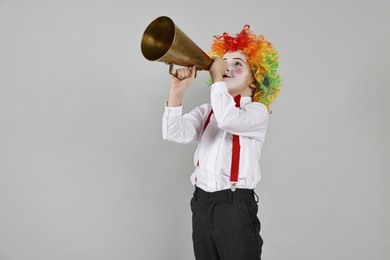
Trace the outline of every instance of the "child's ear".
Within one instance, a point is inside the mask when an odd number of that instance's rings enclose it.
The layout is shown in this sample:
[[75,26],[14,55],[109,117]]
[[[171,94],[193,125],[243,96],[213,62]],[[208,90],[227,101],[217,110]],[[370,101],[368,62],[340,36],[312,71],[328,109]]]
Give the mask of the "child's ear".
[[253,82],[249,84],[249,86],[252,91],[252,93],[254,93],[257,87],[256,83],[254,80]]

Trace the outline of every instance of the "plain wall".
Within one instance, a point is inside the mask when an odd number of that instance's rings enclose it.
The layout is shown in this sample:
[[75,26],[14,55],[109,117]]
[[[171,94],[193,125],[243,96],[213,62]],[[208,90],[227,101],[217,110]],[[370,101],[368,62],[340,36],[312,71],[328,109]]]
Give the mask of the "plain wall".
[[[167,15],[203,50],[208,51],[214,35],[226,32],[236,34],[248,23],[256,34],[262,33],[279,50],[282,91],[272,106],[273,111],[261,161],[262,181],[256,190],[260,197],[259,217],[262,223],[263,259],[272,260],[343,260],[390,259],[389,125],[390,64],[389,17],[390,9],[388,0],[358,1],[347,0],[201,1],[38,0],[32,1],[0,0],[0,260],[104,260],[194,259],[192,249],[190,200],[193,190],[189,177],[193,170],[193,154],[196,145],[181,145],[162,141],[161,118],[169,87],[168,65],[158,62],[150,62],[143,57],[140,48],[141,36],[147,25],[158,16]],[[209,101],[208,73],[200,70],[196,80],[185,96],[184,111]]]

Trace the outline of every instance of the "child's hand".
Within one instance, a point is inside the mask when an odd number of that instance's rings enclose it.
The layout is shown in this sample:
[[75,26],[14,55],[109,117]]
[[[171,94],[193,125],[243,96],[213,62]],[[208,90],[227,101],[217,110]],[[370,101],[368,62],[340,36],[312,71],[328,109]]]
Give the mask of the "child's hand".
[[228,69],[227,62],[217,57],[213,57],[213,62],[209,71],[213,84],[214,82],[223,81],[223,77]]
[[195,77],[196,69],[194,65],[192,68],[184,68],[176,69],[176,75],[171,75],[171,90],[175,91],[184,92],[192,83]]
[[181,105],[181,102],[185,92],[190,85],[191,85],[195,78],[196,72],[196,67],[194,66],[191,68],[181,68],[176,70],[176,76],[172,75],[170,76],[171,78],[171,84],[169,96],[168,101],[168,106],[177,106]]

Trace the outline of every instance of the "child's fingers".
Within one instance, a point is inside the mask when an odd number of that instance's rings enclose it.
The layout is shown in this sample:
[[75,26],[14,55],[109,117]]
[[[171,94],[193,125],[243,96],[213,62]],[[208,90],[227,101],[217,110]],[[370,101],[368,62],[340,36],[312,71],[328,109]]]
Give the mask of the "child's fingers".
[[192,74],[192,73],[191,69],[187,68],[179,68],[181,69],[177,69],[176,72],[177,77],[181,80],[185,79],[191,76]]

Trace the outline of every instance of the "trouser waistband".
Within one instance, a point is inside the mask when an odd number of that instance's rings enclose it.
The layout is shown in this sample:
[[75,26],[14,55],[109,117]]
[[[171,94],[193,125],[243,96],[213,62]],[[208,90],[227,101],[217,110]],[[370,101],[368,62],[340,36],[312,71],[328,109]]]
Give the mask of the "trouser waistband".
[[256,203],[260,200],[259,199],[257,195],[254,191],[253,189],[236,189],[234,192],[230,189],[222,190],[214,192],[208,192],[198,187],[195,187],[194,195],[193,195],[195,200],[199,199],[204,200],[208,202],[221,202],[226,201],[230,203],[235,199],[244,200],[249,200],[253,199]]

